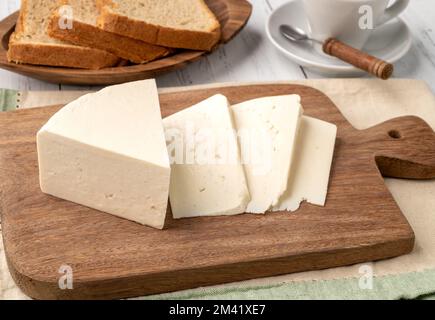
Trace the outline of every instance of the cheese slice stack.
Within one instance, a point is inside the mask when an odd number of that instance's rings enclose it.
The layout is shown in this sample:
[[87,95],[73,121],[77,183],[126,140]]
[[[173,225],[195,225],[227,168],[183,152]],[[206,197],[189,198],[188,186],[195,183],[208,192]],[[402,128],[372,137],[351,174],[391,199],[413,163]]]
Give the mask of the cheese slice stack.
[[239,135],[242,157],[251,198],[246,213],[264,213],[277,204],[280,198],[287,189],[289,175],[293,174],[290,170],[298,132],[300,120],[303,111],[300,101],[300,96],[295,95],[267,97],[248,101],[231,107],[234,117],[236,127]]
[[[244,212],[261,214],[270,210],[277,211],[296,211],[303,200],[318,205],[325,204],[337,130],[335,125],[303,115],[303,109],[298,95],[275,96],[251,100],[230,107],[229,112],[227,99],[220,94],[164,119],[167,143],[172,165],[172,174],[170,190],[170,200],[174,218],[238,214]],[[237,131],[238,145],[235,135],[226,133]]]
[[163,228],[166,214],[170,179],[170,166],[166,146],[157,90],[154,80],[147,80],[109,87],[99,92],[87,95],[67,105],[54,115],[38,132],[37,137],[41,189],[45,193],[99,210],[155,228]]
[[330,173],[333,157],[337,131],[337,127],[333,124],[303,115],[301,122],[292,169],[292,174],[289,176],[288,187],[278,204],[274,207],[274,211],[295,211],[299,209],[301,202],[306,201],[315,205],[324,206],[326,201]]
[[181,218],[203,216],[230,215],[244,213],[250,198],[243,167],[240,162],[240,157],[237,139],[227,98],[222,95],[216,95],[189,108],[175,114],[163,120],[166,133],[167,144],[172,166],[172,172],[170,188],[170,201],[174,219]]

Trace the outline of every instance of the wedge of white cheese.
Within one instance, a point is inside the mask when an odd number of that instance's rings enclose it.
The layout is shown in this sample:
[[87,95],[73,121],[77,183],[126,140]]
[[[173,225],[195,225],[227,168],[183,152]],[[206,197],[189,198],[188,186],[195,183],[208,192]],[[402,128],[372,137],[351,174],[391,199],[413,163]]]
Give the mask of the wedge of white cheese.
[[40,130],[37,135],[37,142],[39,162],[40,184],[42,191],[48,194],[159,229],[163,228],[167,209],[170,174],[170,166],[166,146],[157,90],[154,80],[147,80],[109,87],[93,94],[88,94],[69,104],[56,113]]
[[300,206],[301,202],[306,201],[312,204],[321,206],[325,205],[328,188],[331,166],[333,158],[335,144],[337,132],[337,127],[333,124],[303,115],[300,127],[300,131],[295,152],[294,164],[292,170],[293,174],[289,176],[288,189],[274,208],[274,211],[283,211],[281,210],[296,211]]
[[250,198],[243,168],[240,162],[240,153],[227,98],[222,95],[216,95],[200,103],[164,119],[164,123],[167,145],[170,158],[172,171],[170,189],[170,201],[173,215],[176,219],[180,218],[204,216],[229,215],[244,213]]
[[240,141],[242,158],[246,174],[251,200],[246,208],[248,213],[264,213],[277,203],[287,189],[289,176],[294,173],[290,170],[301,116],[303,112],[300,96],[296,95],[267,97],[244,102],[231,107]]

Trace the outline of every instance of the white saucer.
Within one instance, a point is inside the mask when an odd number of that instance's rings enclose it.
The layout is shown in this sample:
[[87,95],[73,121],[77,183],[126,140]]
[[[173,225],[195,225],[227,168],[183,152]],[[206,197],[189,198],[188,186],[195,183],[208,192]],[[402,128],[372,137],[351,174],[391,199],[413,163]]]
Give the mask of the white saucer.
[[[286,3],[276,9],[270,16],[267,22],[266,29],[268,37],[274,45],[280,51],[286,56],[296,63],[314,72],[327,75],[342,76],[353,76],[365,74],[362,71],[335,58],[322,53],[315,49],[313,45],[310,41],[298,43],[293,43],[284,38],[279,31],[279,26],[283,24],[290,24],[305,30],[309,30],[309,25],[304,13],[303,5],[301,0],[294,0]],[[401,19],[396,19],[378,28],[374,31],[363,51],[392,63],[396,62],[400,59],[408,52],[412,45],[412,39],[410,31],[405,22]]]

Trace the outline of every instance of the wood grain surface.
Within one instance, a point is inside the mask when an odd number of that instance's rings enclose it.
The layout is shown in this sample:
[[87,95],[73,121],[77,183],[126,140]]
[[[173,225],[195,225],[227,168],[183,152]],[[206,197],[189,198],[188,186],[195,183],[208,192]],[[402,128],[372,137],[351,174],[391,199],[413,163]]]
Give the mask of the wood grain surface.
[[[32,298],[71,299],[116,298],[132,297],[302,271],[314,270],[388,258],[409,253],[414,247],[414,233],[384,183],[382,175],[414,179],[435,179],[435,133],[424,121],[416,117],[399,118],[363,131],[356,130],[346,121],[332,102],[323,93],[308,87],[282,84],[201,89],[160,94],[163,117],[169,115],[217,93],[225,94],[233,104],[266,95],[301,94],[306,114],[338,125],[338,134],[326,207],[318,207],[304,203],[297,213],[280,212],[263,215],[243,215],[228,217],[210,217],[173,220],[168,213],[167,227],[163,232],[43,194],[39,187],[35,133],[60,107],[56,106],[4,113],[0,115],[0,127],[4,128],[0,141],[0,205],[4,243],[9,268],[19,287]],[[69,265],[73,269],[74,290],[59,290],[59,267]],[[226,190],[221,191],[224,200]]]
[[[15,24],[18,17],[18,11],[0,22],[0,68],[12,71],[27,76],[54,83],[85,85],[105,85],[121,83],[155,77],[166,72],[173,71],[184,67],[188,64],[199,59],[209,53],[202,51],[180,50],[175,54],[146,64],[122,66],[118,66],[113,68],[106,68],[99,70],[88,70],[31,65],[10,63],[7,59],[7,53],[9,38],[15,27]],[[206,0],[206,2],[221,23],[222,31],[222,37],[220,43],[222,45],[228,42],[241,31],[248,21],[252,10],[251,4],[245,0]]]
[[393,64],[373,56],[367,53],[352,47],[334,38],[328,38],[323,45],[323,51],[327,54],[338,58],[381,79],[386,80],[390,78],[393,74],[394,70]]

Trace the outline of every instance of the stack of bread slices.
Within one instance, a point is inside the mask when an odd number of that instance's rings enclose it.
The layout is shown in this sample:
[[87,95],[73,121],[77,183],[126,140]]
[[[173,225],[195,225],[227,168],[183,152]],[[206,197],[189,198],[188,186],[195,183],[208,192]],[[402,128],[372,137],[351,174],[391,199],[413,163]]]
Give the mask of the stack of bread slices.
[[143,64],[169,55],[177,49],[185,49],[209,51],[215,47],[221,36],[220,23],[203,0],[22,0],[21,10],[15,31],[11,36],[9,45],[8,58],[10,62],[41,65],[90,69],[99,69],[123,64],[127,61],[137,64]]

